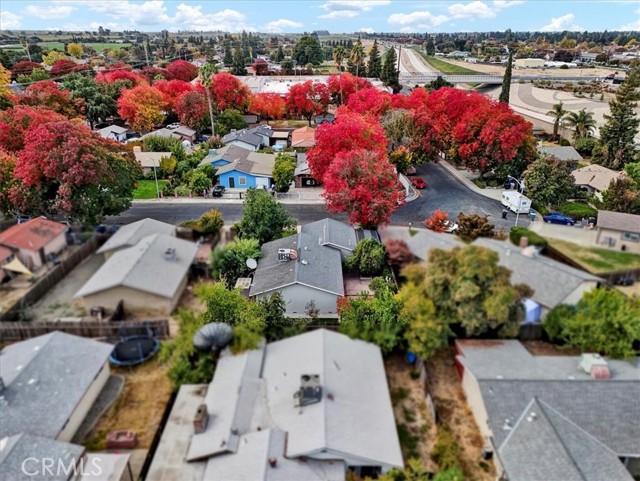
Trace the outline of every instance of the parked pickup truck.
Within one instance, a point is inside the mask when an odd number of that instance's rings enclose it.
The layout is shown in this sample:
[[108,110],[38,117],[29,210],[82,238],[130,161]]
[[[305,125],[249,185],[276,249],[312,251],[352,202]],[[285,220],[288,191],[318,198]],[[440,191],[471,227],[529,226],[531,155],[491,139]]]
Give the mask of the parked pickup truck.
[[531,200],[519,192],[514,190],[512,191],[503,191],[501,197],[501,202],[503,206],[515,213],[526,214],[530,212],[531,206]]

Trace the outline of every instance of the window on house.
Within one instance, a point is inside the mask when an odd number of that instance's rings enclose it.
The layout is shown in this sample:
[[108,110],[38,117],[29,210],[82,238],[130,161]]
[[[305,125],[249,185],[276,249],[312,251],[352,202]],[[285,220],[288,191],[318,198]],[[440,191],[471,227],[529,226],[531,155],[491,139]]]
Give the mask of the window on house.
[[640,242],[640,234],[638,233],[627,232],[623,232],[621,238],[625,241]]
[[246,177],[242,176],[240,176],[239,179],[239,185],[242,186],[246,185]]

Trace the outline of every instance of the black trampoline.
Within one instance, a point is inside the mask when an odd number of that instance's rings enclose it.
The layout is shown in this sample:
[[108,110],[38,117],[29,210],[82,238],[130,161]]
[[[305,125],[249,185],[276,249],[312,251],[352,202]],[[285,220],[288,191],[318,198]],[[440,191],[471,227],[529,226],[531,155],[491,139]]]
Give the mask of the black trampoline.
[[160,350],[160,343],[153,337],[146,335],[138,335],[125,338],[116,344],[109,358],[110,362],[114,365],[119,366],[133,366],[143,363],[153,357]]

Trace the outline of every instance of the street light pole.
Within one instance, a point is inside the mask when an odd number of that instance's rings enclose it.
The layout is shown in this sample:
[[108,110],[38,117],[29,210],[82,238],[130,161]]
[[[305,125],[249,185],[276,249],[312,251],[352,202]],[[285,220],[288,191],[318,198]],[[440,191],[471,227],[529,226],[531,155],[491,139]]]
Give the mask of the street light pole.
[[518,225],[519,217],[522,201],[524,187],[524,183],[520,181],[512,176],[508,176],[508,178],[513,180],[518,184],[519,188],[519,192],[520,194],[518,200],[518,204],[516,214],[515,227],[519,226]]

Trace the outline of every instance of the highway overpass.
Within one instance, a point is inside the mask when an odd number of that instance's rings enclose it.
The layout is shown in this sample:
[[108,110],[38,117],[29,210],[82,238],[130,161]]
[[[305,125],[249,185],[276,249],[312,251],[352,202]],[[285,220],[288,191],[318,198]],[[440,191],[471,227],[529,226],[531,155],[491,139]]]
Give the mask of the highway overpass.
[[[461,74],[455,75],[451,75],[441,74],[440,76],[447,81],[453,84],[462,83],[489,84],[502,84],[504,76],[495,74],[471,74],[465,75]],[[571,82],[583,81],[585,82],[606,80],[604,76],[570,75],[512,75],[512,83],[521,80],[525,81],[542,80],[564,81]],[[399,77],[400,83],[409,86],[420,85],[431,82],[437,78],[438,74],[432,73],[427,73],[417,74],[400,72]]]

